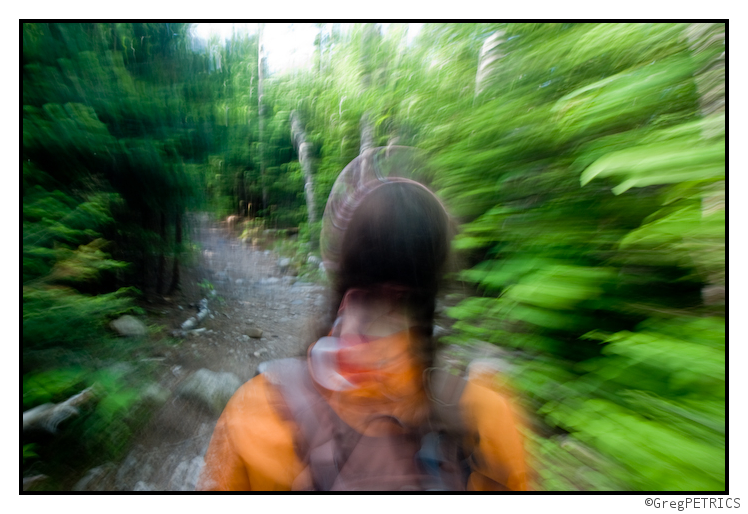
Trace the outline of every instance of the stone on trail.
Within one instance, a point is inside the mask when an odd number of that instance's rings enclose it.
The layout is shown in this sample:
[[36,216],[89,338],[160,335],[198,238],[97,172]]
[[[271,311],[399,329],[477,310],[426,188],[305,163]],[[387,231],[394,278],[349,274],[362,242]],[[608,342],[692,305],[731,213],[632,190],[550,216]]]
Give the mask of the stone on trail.
[[281,273],[285,273],[290,267],[292,262],[290,258],[281,258],[278,262],[278,266],[281,272]]
[[252,338],[261,338],[263,334],[263,330],[253,327],[249,327],[251,328],[246,329],[246,335]]
[[511,372],[514,367],[510,362],[500,358],[487,358],[485,359],[477,359],[472,361],[469,365],[467,369],[468,374],[485,374],[489,376],[493,376],[501,373],[505,374]]
[[190,330],[197,326],[198,322],[195,317],[191,317],[186,320],[186,321],[182,323],[181,328],[184,330]]
[[126,337],[137,337],[146,336],[148,332],[146,325],[135,317],[128,315],[124,315],[110,323],[111,328],[121,336]]
[[434,325],[433,328],[433,337],[438,338],[450,332],[446,329],[438,325]]
[[109,474],[115,470],[115,465],[110,462],[104,464],[91,469],[72,487],[72,491],[97,491],[104,490],[104,481],[108,474]]
[[133,491],[155,491],[156,489],[151,485],[143,481],[138,481],[135,485],[133,489]]
[[180,462],[175,470],[170,482],[170,490],[177,491],[194,491],[204,464],[204,460],[202,456],[197,456],[190,460]]
[[270,277],[262,279],[259,282],[260,285],[271,285],[279,283],[282,279],[275,277]]
[[22,481],[23,489],[25,491],[29,490],[34,487],[38,485],[43,483],[48,477],[42,474],[38,474],[33,476],[28,477],[24,477]]
[[242,384],[241,380],[232,373],[226,372],[214,372],[203,368],[194,373],[182,382],[177,389],[177,394],[182,397],[196,402],[208,408],[218,415],[222,412],[226,404],[233,394]]
[[156,383],[150,383],[142,388],[141,395],[142,400],[151,404],[160,405],[164,403],[169,399],[172,392]]

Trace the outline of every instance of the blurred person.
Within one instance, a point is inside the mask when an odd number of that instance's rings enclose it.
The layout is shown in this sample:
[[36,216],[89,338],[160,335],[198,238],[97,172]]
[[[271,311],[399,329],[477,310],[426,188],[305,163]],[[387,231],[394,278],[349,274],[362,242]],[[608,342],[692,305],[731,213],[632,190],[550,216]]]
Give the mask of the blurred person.
[[405,147],[367,150],[344,169],[334,184],[325,211],[320,241],[323,260],[332,280],[331,313],[320,338],[308,348],[306,359],[286,359],[260,364],[259,373],[236,392],[218,420],[205,460],[198,490],[527,490],[527,473],[522,439],[517,424],[518,418],[508,398],[493,389],[494,375],[474,369],[466,380],[433,367],[435,348],[432,335],[436,293],[449,253],[451,221],[441,201],[421,183],[404,177],[417,162]]

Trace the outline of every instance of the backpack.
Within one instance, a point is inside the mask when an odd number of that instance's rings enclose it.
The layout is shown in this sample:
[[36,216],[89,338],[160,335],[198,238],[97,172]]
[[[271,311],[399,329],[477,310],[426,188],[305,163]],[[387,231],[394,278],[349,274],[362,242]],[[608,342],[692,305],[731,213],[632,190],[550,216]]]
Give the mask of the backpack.
[[328,404],[314,385],[305,360],[289,358],[263,363],[258,370],[280,393],[285,403],[279,409],[280,414],[295,423],[299,429],[295,438],[295,449],[300,459],[310,468],[313,490],[322,491],[360,490],[373,491],[456,491],[465,490],[470,469],[462,444],[466,432],[457,405],[466,384],[465,380],[435,368],[430,370],[429,383],[431,415],[425,427],[405,428],[401,434],[379,437],[364,436],[344,422]]

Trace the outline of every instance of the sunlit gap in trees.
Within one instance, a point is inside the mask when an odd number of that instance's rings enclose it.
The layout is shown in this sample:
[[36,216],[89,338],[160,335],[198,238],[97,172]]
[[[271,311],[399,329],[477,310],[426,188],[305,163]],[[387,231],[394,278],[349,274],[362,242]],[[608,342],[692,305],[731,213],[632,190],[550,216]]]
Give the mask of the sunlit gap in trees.
[[[270,73],[282,72],[311,67],[314,51],[314,42],[320,30],[314,24],[296,23],[287,24],[277,23],[266,23],[264,27],[263,37],[267,55],[268,68]],[[258,32],[258,23],[197,23],[192,28],[193,37],[204,42],[215,40],[224,44],[234,36],[252,35]],[[408,23],[407,44],[410,45],[424,24],[420,23]],[[354,23],[340,23],[340,28],[343,33],[349,32]],[[333,24],[325,24],[322,30],[324,34],[329,35]],[[380,23],[382,31],[386,32],[390,28],[391,23]],[[196,42],[196,46],[202,46],[201,42]]]

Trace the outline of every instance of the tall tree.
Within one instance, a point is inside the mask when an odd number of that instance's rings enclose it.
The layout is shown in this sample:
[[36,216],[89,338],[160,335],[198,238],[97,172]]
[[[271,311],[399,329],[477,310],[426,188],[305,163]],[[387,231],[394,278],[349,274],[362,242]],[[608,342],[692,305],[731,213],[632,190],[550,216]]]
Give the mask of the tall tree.
[[[292,111],[291,116],[291,129],[294,146],[299,157],[299,162],[302,168],[305,179],[304,187],[308,216],[308,223],[313,225],[316,221],[314,194],[314,187],[311,161],[312,147],[311,143],[307,142],[307,137],[297,111]],[[317,244],[316,240],[311,244]]]
[[259,134],[259,142],[258,146],[262,191],[263,209],[268,210],[268,195],[264,149],[264,117],[265,113],[264,104],[264,71],[266,59],[263,34],[264,32],[264,24],[260,24],[258,31],[258,112]]

